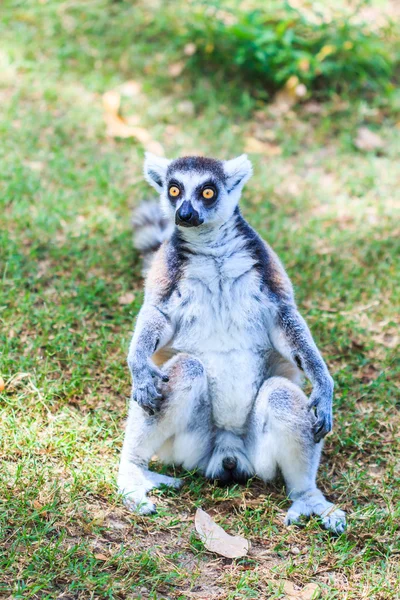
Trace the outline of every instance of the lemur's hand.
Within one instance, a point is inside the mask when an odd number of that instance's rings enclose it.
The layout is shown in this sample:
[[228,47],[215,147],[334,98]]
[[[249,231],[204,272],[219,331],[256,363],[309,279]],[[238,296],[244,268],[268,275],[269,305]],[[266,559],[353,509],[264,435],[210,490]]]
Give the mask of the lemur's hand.
[[315,443],[319,442],[332,430],[333,418],[332,409],[333,383],[326,387],[315,387],[310,397],[309,410],[316,410],[316,419],[313,428],[314,439]]
[[146,411],[149,415],[153,415],[160,410],[160,401],[162,400],[162,396],[158,391],[155,384],[157,378],[166,383],[169,379],[167,376],[150,361],[147,361],[144,365],[139,365],[136,363],[129,365],[132,374],[133,384],[133,391],[132,396],[142,409]]

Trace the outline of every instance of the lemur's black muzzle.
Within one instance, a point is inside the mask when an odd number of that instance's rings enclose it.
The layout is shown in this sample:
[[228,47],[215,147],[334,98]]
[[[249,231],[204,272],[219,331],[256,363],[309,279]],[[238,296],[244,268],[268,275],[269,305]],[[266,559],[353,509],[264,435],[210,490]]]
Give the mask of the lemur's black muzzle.
[[200,225],[203,223],[203,219],[201,219],[199,213],[195,210],[190,202],[185,200],[176,212],[175,217],[175,224],[186,227],[195,227]]

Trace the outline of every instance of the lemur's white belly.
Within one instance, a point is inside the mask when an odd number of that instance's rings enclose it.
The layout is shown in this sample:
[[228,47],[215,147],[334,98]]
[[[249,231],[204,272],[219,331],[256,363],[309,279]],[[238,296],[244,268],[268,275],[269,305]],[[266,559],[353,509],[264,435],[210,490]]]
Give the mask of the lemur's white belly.
[[271,347],[268,334],[271,311],[264,295],[260,294],[259,277],[253,269],[253,260],[246,255],[235,259],[234,263],[215,266],[213,262],[196,265],[191,265],[177,295],[171,316],[177,325],[177,333],[170,345],[175,352],[186,352],[200,359],[206,368],[213,408],[214,422],[219,427],[239,432],[243,431],[257,392],[265,376],[267,351]]
[[253,405],[256,395],[264,377],[265,367],[265,357],[255,356],[253,352],[241,350],[226,353],[210,352],[198,355],[207,369],[209,391],[212,401],[214,423],[217,427],[243,434],[249,413]]

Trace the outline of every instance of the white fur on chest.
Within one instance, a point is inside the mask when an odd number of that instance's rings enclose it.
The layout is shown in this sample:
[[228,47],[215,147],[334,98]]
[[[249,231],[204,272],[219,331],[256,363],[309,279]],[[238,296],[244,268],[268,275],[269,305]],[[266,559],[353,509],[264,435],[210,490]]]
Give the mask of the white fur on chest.
[[272,309],[265,294],[260,293],[260,278],[254,267],[254,259],[243,249],[230,254],[225,252],[224,257],[198,255],[191,256],[185,268],[185,274],[179,285],[179,292],[171,301],[170,316],[177,327],[177,332],[171,344],[174,351],[190,353],[203,361],[209,378],[215,423],[220,427],[242,431],[263,375],[263,363],[266,351],[271,347],[268,332]]
[[267,314],[265,300],[260,293],[258,276],[254,269],[254,260],[243,251],[229,258],[193,256],[185,267],[185,275],[179,285],[179,297],[175,298],[172,315],[177,325],[178,333],[173,346],[184,344],[186,351],[198,352],[217,351],[226,352],[243,348],[247,350],[263,343],[267,334],[265,330],[261,332],[259,326]]

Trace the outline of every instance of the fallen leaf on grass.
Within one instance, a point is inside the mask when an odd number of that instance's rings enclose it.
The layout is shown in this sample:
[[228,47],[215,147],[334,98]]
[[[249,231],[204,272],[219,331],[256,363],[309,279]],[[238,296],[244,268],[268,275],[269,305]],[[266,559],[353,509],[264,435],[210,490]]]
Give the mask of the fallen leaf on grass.
[[4,391],[5,387],[5,383],[3,378],[1,376],[0,379],[0,392]]
[[135,297],[135,296],[132,292],[128,292],[124,294],[123,294],[119,297],[118,302],[121,305],[126,305],[130,304],[134,301]]
[[247,555],[249,548],[249,541],[240,536],[232,536],[228,534],[218,525],[214,521],[206,512],[199,508],[196,512],[195,519],[195,527],[202,541],[207,549],[211,551],[227,558],[238,558]]
[[115,90],[110,90],[103,95],[104,118],[107,128],[106,134],[111,137],[122,138],[128,138],[132,137],[136,139],[143,145],[145,149],[158,155],[164,155],[164,150],[160,143],[152,139],[151,135],[147,130],[142,127],[130,124],[128,119],[123,118],[119,113],[121,100],[120,94]]
[[117,115],[120,107],[121,98],[118,92],[114,90],[110,90],[103,94],[103,105],[104,109],[107,114]]
[[99,553],[94,555],[97,560],[105,561],[108,560],[109,557],[103,554]]
[[285,580],[281,583],[283,583],[283,590],[288,600],[316,600],[319,596],[319,586],[314,583],[310,583],[305,586],[300,590],[295,588],[294,584],[291,581]]
[[285,593],[287,597],[291,598],[295,597],[299,594],[299,590],[296,589],[294,584],[289,581],[285,580],[281,583],[283,583],[283,590]]
[[262,154],[268,156],[274,156],[279,155],[283,152],[280,147],[275,145],[268,142],[263,142],[254,137],[246,137],[245,140],[245,152],[249,153]]
[[382,149],[384,145],[383,139],[377,134],[365,127],[362,127],[358,129],[356,138],[354,142],[355,146],[360,150],[365,151],[370,151]]
[[314,583],[309,583],[301,590],[300,595],[301,600],[315,600],[319,597],[320,593],[320,590],[318,585]]

